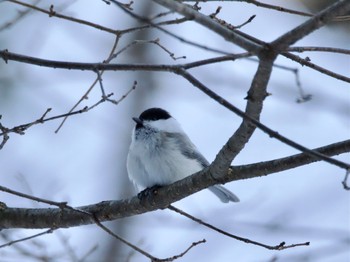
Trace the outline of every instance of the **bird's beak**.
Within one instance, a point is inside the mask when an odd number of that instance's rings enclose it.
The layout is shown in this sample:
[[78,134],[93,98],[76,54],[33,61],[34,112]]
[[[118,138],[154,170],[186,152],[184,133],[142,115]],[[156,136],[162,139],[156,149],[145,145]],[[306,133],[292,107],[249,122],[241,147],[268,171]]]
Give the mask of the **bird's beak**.
[[143,125],[143,121],[140,119],[136,117],[131,118],[138,124]]

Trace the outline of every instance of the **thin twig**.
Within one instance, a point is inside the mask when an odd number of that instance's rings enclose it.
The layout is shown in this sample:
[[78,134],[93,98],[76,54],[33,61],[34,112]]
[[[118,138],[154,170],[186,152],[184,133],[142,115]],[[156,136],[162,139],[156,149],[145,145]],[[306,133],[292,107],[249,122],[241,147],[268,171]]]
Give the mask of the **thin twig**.
[[0,248],[2,248],[10,246],[16,243],[17,243],[29,240],[35,238],[36,238],[43,235],[52,233],[55,229],[56,228],[51,228],[43,232],[29,236],[30,237],[25,237],[20,239],[11,241],[5,244],[0,245]]
[[295,47],[290,47],[286,50],[289,52],[300,52],[298,53],[307,52],[326,52],[337,53],[341,54],[350,55],[350,50],[348,49],[337,48],[329,47],[308,46],[307,46],[293,46]]
[[284,52],[280,55],[282,55],[304,66],[306,66],[324,74],[330,76],[334,78],[345,82],[350,83],[350,78],[340,74],[338,74],[322,67],[315,64],[309,61],[309,59],[305,59],[290,53]]
[[189,69],[206,65],[222,62],[229,61],[234,61],[238,59],[244,58],[248,58],[253,55],[252,54],[248,52],[244,52],[244,53],[237,54],[233,54],[222,56],[212,58],[201,60],[196,61],[180,65],[177,66],[184,68],[185,69]]
[[[2,135],[3,137],[2,142],[0,144],[0,150],[2,149],[8,140],[9,138],[8,132],[8,128],[4,127],[0,121],[0,128],[0,129],[3,135]],[[2,116],[0,114],[0,119],[1,121]]]
[[41,121],[36,120],[32,122],[13,127],[14,128],[6,128],[1,131],[0,136],[5,136],[9,134],[10,133],[16,133],[21,134],[30,127],[34,125],[50,121],[57,119],[67,117],[65,116],[70,116],[83,113],[89,108],[87,107],[84,108],[76,111],[75,111],[68,113],[63,114],[43,119],[38,119]]
[[214,13],[210,14],[209,17],[221,25],[226,27],[228,29],[233,31],[234,30],[240,29],[244,26],[251,22],[256,16],[257,15],[252,15],[248,20],[239,25],[235,26],[229,23],[224,20],[217,17],[217,16],[220,12],[222,8],[223,7],[219,6]]
[[167,53],[168,53],[173,60],[184,59],[186,59],[186,56],[183,56],[175,57],[175,54],[167,49],[165,46],[160,43],[160,39],[158,38],[154,40],[150,43],[153,43],[158,46],[162,49]]
[[103,85],[102,80],[103,82],[100,71],[98,70],[95,71],[97,75],[98,84],[99,83],[102,95],[102,99],[103,99],[107,98]]
[[111,99],[110,98],[113,94],[113,93],[106,95],[103,97],[97,102],[91,106],[89,107],[87,106],[82,109],[75,111],[71,111],[67,113],[51,117],[45,118],[46,114],[52,110],[50,108],[46,110],[44,114],[39,119],[29,123],[17,126],[10,128],[8,128],[4,127],[0,122],[0,129],[1,131],[0,136],[3,136],[3,140],[1,144],[0,145],[0,149],[2,148],[1,146],[3,146],[9,138],[9,133],[13,133],[24,134],[24,131],[33,126],[39,124],[58,119],[62,118],[66,119],[68,117],[78,114],[85,113],[93,109],[100,104],[104,102],[108,101],[116,105],[120,103],[122,101],[135,89],[137,85],[137,81],[134,81],[134,82],[131,88],[117,100]]
[[151,259],[152,262],[170,262],[182,257],[188,253],[192,248],[198,245],[206,242],[206,240],[205,239],[195,242],[194,242],[184,251],[178,255],[173,256],[168,258],[160,259],[162,258],[157,258],[135,245],[124,239],[113,232],[108,228],[101,223],[96,216],[97,215],[93,215],[96,225],[113,237],[125,244],[137,252],[138,252],[143,255],[150,259]]
[[53,8],[53,4],[48,11],[46,10],[38,7],[34,5],[15,0],[6,0],[9,2],[23,6],[27,7],[32,9],[49,15],[49,17],[55,17],[70,21],[84,25],[98,29],[102,31],[103,31],[117,35],[119,34],[119,31],[108,28],[85,20],[75,18],[57,13]]
[[119,50],[119,51],[112,55],[109,61],[116,58],[118,56],[122,53],[124,52],[131,47],[135,45],[142,44],[152,44],[156,45],[166,52],[167,53],[168,53],[173,60],[184,59],[187,57],[185,56],[175,57],[175,55],[160,43],[160,39],[158,38],[154,40],[135,40],[128,44],[124,47]]
[[350,190],[350,186],[348,184],[348,179],[350,174],[350,170],[349,168],[346,172],[344,179],[342,182],[342,184],[345,190]]
[[[0,32],[6,29],[8,29],[12,26],[14,25],[19,21],[26,17],[32,10],[29,8],[28,8],[23,11],[18,11],[18,12],[17,16],[10,21],[7,22],[3,24],[0,28]],[[31,5],[35,6],[42,0],[37,0]]]
[[153,256],[147,252],[136,246],[124,239],[117,235],[108,228],[102,224],[96,216],[95,214],[92,214],[93,217],[97,226],[98,226],[103,230],[113,237],[130,247],[134,250],[145,256],[153,261],[159,261],[159,259]]
[[252,22],[253,20],[254,18],[255,20],[256,15],[252,15],[252,16],[248,18],[248,20],[239,25],[235,26],[234,29],[240,29],[244,26]]
[[[68,113],[70,113],[74,111],[88,96],[98,82],[98,78],[97,77],[94,81],[83,95],[73,106],[69,111]],[[121,35],[119,34],[117,34],[112,47],[109,54],[107,59],[103,62],[106,64],[110,63],[108,62],[113,58],[111,58],[113,55],[121,37]],[[64,118],[55,131],[55,133],[58,133],[68,118],[69,115],[65,117]],[[104,71],[103,69],[102,72],[101,71],[100,75],[103,75]]]
[[310,94],[306,94],[303,89],[301,83],[299,75],[299,71],[297,68],[294,73],[295,73],[296,84],[299,92],[299,98],[297,98],[296,102],[299,103],[303,103],[311,100],[312,99],[312,95]]
[[287,246],[285,242],[281,242],[280,244],[274,246],[268,245],[258,242],[245,238],[234,235],[218,228],[199,219],[171,205],[167,208],[190,219],[198,223],[215,231],[221,234],[225,235],[229,237],[246,243],[255,245],[263,247],[270,250],[282,250],[292,248],[299,246],[309,246],[311,242],[300,243],[288,245]]
[[[180,24],[191,20],[184,17],[185,18],[177,18],[160,22],[154,24],[158,26],[169,25]],[[153,28],[153,26],[149,24],[148,24],[140,26],[134,27],[133,27],[121,30],[120,29],[120,34],[124,34],[133,32],[142,30],[147,29]],[[148,18],[151,20],[152,20],[152,18]]]
[[188,40],[180,36],[165,29],[159,25],[155,23],[154,23],[147,18],[136,14],[132,12],[124,7],[118,2],[113,0],[110,0],[110,2],[113,2],[125,12],[134,18],[149,25],[149,26],[153,27],[166,34],[180,41],[181,42],[191,45],[204,50],[224,55],[226,55],[231,54],[215,48],[214,48],[198,43]]
[[62,209],[68,207],[67,202],[58,202],[45,199],[33,196],[20,192],[14,190],[1,186],[0,187],[0,191],[8,193],[14,195],[31,200],[38,202],[44,203],[50,205],[56,206]]
[[161,259],[158,261],[165,261],[163,262],[169,261],[173,261],[182,257],[188,253],[191,249],[200,244],[206,243],[206,241],[204,238],[203,240],[197,241],[192,243],[186,250],[181,253],[177,255],[175,255],[169,258]]
[[313,14],[300,11],[290,9],[279,6],[277,6],[269,4],[263,3],[253,0],[241,0],[244,2],[256,5],[256,6],[269,9],[292,14],[297,15],[309,17],[312,17],[313,15]]

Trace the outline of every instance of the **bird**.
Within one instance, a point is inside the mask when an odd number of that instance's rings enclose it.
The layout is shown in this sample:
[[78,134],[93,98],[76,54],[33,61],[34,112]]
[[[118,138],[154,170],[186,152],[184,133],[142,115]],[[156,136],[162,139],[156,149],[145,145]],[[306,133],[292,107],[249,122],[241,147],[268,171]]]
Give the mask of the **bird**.
[[[192,142],[176,119],[171,116],[167,111],[161,108],[149,108],[141,113],[139,117],[132,117],[133,121],[136,123],[132,131],[131,141],[127,159],[127,167],[128,177],[141,192],[145,191],[150,188],[168,185],[193,174],[209,166],[209,163]],[[241,201],[236,195],[221,185],[214,185],[207,188],[212,192],[224,203]]]

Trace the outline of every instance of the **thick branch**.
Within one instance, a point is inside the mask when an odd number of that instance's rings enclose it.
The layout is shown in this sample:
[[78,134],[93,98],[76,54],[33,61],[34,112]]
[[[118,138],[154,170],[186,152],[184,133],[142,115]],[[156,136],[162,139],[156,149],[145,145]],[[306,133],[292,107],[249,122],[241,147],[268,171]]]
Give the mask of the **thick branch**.
[[288,47],[304,37],[310,33],[318,29],[328,23],[332,21],[335,17],[339,15],[343,15],[350,11],[350,0],[340,0],[335,3],[322,11],[304,23],[283,35],[281,36],[271,43],[272,47],[278,50],[284,50],[288,48]]
[[225,174],[217,171],[222,170],[226,170],[231,164],[233,160],[244,147],[251,137],[257,127],[250,119],[256,120],[254,122],[259,122],[260,116],[263,106],[263,102],[267,94],[266,90],[273,66],[273,62],[275,58],[274,54],[267,56],[260,60],[259,65],[246,98],[248,100],[245,111],[245,115],[250,117],[244,119],[239,127],[220,151],[213,162],[218,164],[213,166],[217,168],[210,171],[217,179],[219,174]]
[[[269,175],[275,173],[291,169],[302,166],[319,161],[316,157],[305,153],[302,153],[291,156],[282,158],[269,161],[261,162],[253,164],[232,167],[232,172],[237,180],[252,178]],[[350,140],[346,140],[341,142],[340,142],[329,145],[315,149],[313,150],[319,153],[329,156],[339,155],[340,154],[350,152]]]
[[[0,210],[0,228],[63,228],[95,223],[94,217],[88,214],[94,214],[99,221],[108,221],[135,215],[168,207],[172,203],[210,186],[219,183],[211,175],[206,169],[171,185],[159,189],[156,195],[148,201],[141,203],[137,196],[127,200],[111,201],[106,201],[96,204],[87,206],[79,207],[76,210],[63,208],[45,208],[41,209],[21,208],[14,208],[2,207]],[[307,154],[302,153],[297,155],[265,162],[235,167],[232,167],[227,173],[219,182],[226,182],[262,176],[286,170],[308,164],[318,161],[318,159]],[[316,151],[329,156],[350,152],[350,140],[341,142],[316,149]]]

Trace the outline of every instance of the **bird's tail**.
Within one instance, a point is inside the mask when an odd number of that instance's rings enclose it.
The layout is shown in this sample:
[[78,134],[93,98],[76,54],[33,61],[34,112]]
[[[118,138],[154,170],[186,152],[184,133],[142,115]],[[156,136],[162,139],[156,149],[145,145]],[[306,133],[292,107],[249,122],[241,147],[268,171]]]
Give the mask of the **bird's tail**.
[[208,188],[208,189],[218,197],[222,202],[227,203],[230,201],[235,202],[239,202],[240,200],[236,195],[224,187],[220,185],[215,185]]

